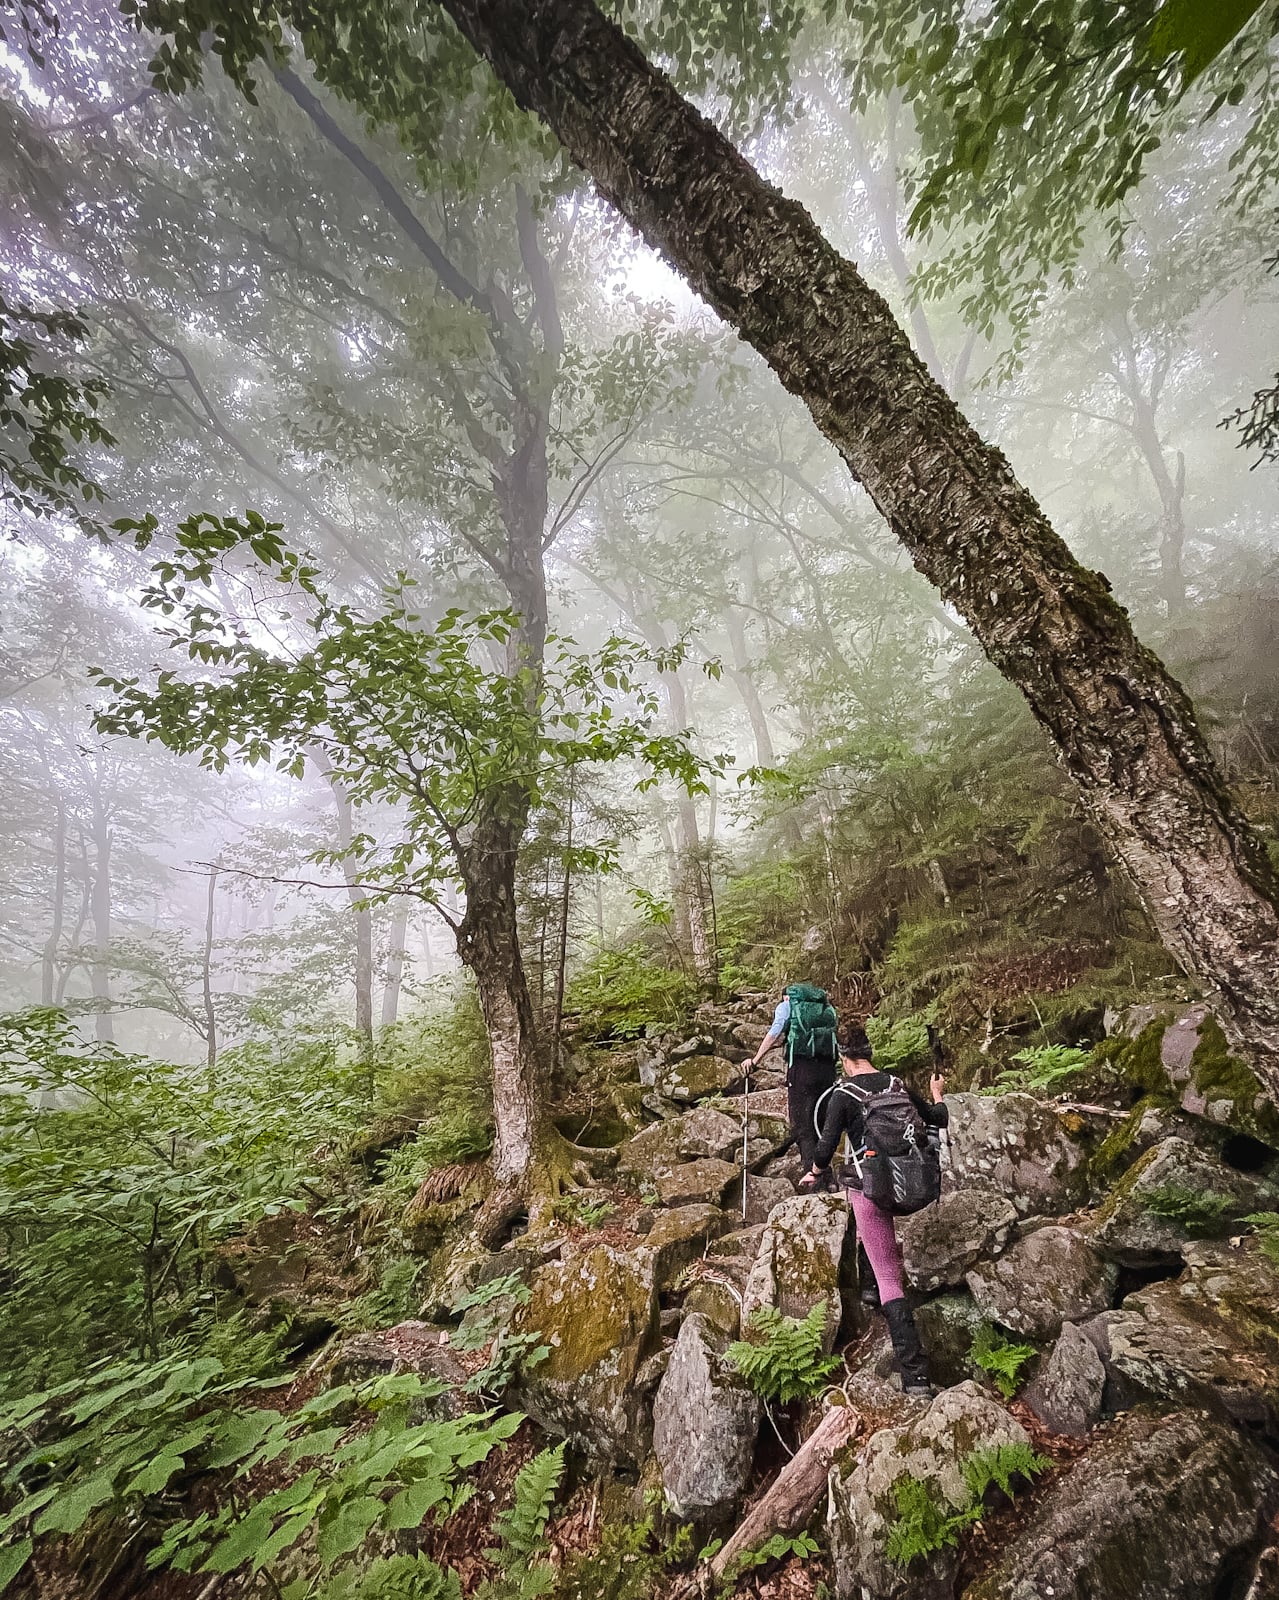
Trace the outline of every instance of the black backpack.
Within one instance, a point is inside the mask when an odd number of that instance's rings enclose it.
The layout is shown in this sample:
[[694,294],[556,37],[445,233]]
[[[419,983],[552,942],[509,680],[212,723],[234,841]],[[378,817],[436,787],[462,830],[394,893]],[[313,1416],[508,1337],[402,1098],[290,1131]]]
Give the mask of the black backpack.
[[871,1092],[846,1079],[837,1084],[836,1091],[850,1095],[861,1104],[864,1119],[863,1150],[853,1155],[854,1181],[868,1199],[893,1215],[909,1215],[938,1200],[941,1192],[940,1147],[935,1131],[930,1129],[899,1078],[892,1076],[886,1089]]

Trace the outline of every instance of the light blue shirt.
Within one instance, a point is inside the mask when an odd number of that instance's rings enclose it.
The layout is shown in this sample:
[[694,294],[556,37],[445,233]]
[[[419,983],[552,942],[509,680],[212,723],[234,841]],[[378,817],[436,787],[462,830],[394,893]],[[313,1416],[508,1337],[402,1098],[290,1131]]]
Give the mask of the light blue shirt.
[[775,1010],[772,1026],[770,1032],[774,1034],[780,1034],[789,1021],[791,1013],[791,1004],[788,996],[783,998]]

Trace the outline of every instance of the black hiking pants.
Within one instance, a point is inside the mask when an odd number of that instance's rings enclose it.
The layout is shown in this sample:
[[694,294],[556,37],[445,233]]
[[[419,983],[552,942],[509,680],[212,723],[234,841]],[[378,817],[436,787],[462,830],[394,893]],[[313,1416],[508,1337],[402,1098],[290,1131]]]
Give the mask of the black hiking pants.
[[796,1055],[790,1063],[786,1081],[788,1092],[788,1113],[792,1133],[799,1151],[804,1172],[811,1170],[819,1141],[819,1136],[814,1124],[814,1115],[818,1100],[837,1079],[837,1063],[830,1059]]

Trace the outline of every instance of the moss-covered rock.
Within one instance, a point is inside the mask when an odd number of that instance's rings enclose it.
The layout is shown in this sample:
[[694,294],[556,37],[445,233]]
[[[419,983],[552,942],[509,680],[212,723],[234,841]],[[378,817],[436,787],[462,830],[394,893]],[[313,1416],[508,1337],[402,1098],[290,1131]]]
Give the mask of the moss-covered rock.
[[1105,1254],[1127,1266],[1150,1266],[1174,1260],[1189,1241],[1207,1234],[1224,1234],[1236,1218],[1273,1207],[1277,1191],[1263,1180],[1231,1168],[1181,1138],[1165,1138],[1141,1156],[1123,1176],[1098,1209],[1089,1228],[1095,1243]]
[[693,1204],[719,1205],[729,1187],[737,1176],[739,1169],[730,1163],[712,1158],[703,1158],[692,1161],[683,1162],[659,1174],[655,1182],[657,1195],[665,1206],[681,1206]]
[[685,1318],[653,1405],[653,1448],[661,1467],[662,1482],[668,1504],[677,1516],[707,1525],[730,1519],[748,1483],[762,1411],[760,1400],[722,1359],[727,1340],[709,1320],[695,1313]]
[[884,1428],[875,1434],[852,1466],[832,1471],[828,1511],[828,1527],[835,1578],[835,1600],[860,1600],[871,1594],[878,1600],[940,1600],[953,1594],[958,1558],[955,1548],[943,1549],[904,1568],[891,1562],[884,1551],[887,1537],[899,1514],[893,1486],[907,1474],[925,1484],[933,1500],[954,1510],[968,1503],[961,1463],[975,1450],[1006,1445],[1029,1446],[1029,1436],[1004,1408],[972,1382],[943,1391],[925,1410],[901,1427]]
[[1236,1565],[1252,1546],[1279,1490],[1275,1470],[1257,1447],[1233,1429],[1201,1411],[1182,1411],[1164,1416],[1142,1408],[1121,1418],[1112,1432],[1051,1487],[1028,1526],[1022,1528],[991,1570],[965,1591],[964,1600],[1027,1600],[1031,1596],[1067,1600],[1208,1600],[1222,1593]]
[[1017,1219],[1017,1210],[1005,1196],[989,1189],[973,1186],[944,1193],[937,1203],[899,1221],[897,1227],[907,1281],[913,1289],[927,1291],[963,1283],[965,1271],[982,1257],[997,1255],[1005,1246]]
[[1234,1248],[1228,1243],[1186,1244],[1187,1270],[1176,1280],[1160,1281],[1127,1297],[1119,1308],[1093,1320],[1084,1329],[1097,1348],[1121,1400],[1135,1395],[1212,1406],[1242,1421],[1274,1429],[1279,1426],[1279,1271],[1251,1239]]
[[669,1290],[681,1272],[692,1262],[704,1254],[710,1244],[733,1225],[733,1215],[710,1204],[694,1203],[658,1212],[643,1240],[642,1249],[651,1253],[653,1277],[659,1294]]
[[744,1288],[742,1316],[745,1324],[754,1310],[764,1305],[774,1305],[785,1315],[802,1318],[820,1301],[826,1303],[826,1350],[831,1350],[842,1318],[841,1265],[848,1232],[848,1208],[842,1197],[827,1195],[797,1196],[775,1207],[760,1237],[759,1247]]
[[1279,1110],[1266,1095],[1252,1071],[1232,1053],[1219,1023],[1202,1003],[1161,1009],[1150,1006],[1132,1008],[1112,1020],[1113,1035],[1097,1048],[1097,1059],[1108,1064],[1113,1074],[1136,1089],[1232,1132],[1243,1133],[1279,1150]]
[[678,1103],[687,1103],[703,1099],[740,1087],[745,1079],[742,1065],[722,1055],[708,1054],[690,1054],[682,1059],[669,1061],[659,1074],[656,1087],[661,1095]]
[[1065,1323],[1049,1357],[1040,1372],[1020,1397],[1042,1422],[1054,1432],[1073,1437],[1083,1437],[1099,1418],[1102,1410],[1106,1377],[1105,1367],[1095,1346],[1075,1323]]
[[685,1313],[702,1315],[727,1338],[735,1338],[740,1331],[741,1317],[741,1294],[720,1277],[697,1277],[687,1290],[683,1302]]
[[915,1320],[929,1363],[930,1373],[935,1383],[947,1387],[978,1376],[971,1359],[972,1342],[985,1319],[971,1295],[965,1290],[934,1296],[915,1309]]
[[659,1331],[658,1303],[649,1252],[628,1255],[603,1243],[542,1267],[532,1278],[529,1302],[517,1312],[515,1330],[534,1334],[549,1347],[549,1356],[520,1380],[522,1406],[549,1432],[568,1439],[593,1460],[624,1458],[637,1464],[647,1455],[649,1424],[647,1408],[637,1382],[641,1367],[657,1346]]
[[1236,1132],[1246,1134],[1274,1147],[1279,1147],[1279,1110],[1266,1096],[1253,1072],[1232,1054],[1218,1021],[1202,1007],[1191,1007],[1174,1019],[1162,1036],[1160,1056],[1162,1066],[1185,1111]]
[[619,1150],[618,1171],[641,1181],[653,1182],[659,1175],[684,1161],[705,1158],[724,1159],[734,1156],[741,1147],[741,1124],[714,1107],[699,1106],[683,1115],[649,1125],[625,1142]]
[[[1143,1096],[1111,1130],[1090,1157],[1088,1171],[1094,1193],[1106,1194],[1128,1168],[1147,1150],[1167,1137],[1181,1137],[1193,1143],[1200,1132],[1193,1120],[1170,1105],[1166,1096],[1148,1095]],[[1205,1131],[1204,1137],[1210,1139],[1215,1136]]]

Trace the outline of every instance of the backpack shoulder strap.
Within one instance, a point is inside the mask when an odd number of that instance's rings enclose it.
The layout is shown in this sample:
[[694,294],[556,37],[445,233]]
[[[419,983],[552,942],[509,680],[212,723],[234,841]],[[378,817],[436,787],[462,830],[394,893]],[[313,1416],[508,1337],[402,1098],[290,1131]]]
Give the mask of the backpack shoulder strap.
[[875,1096],[875,1091],[871,1091],[851,1083],[846,1080],[842,1080],[836,1086],[839,1091],[848,1095],[863,1105]]

